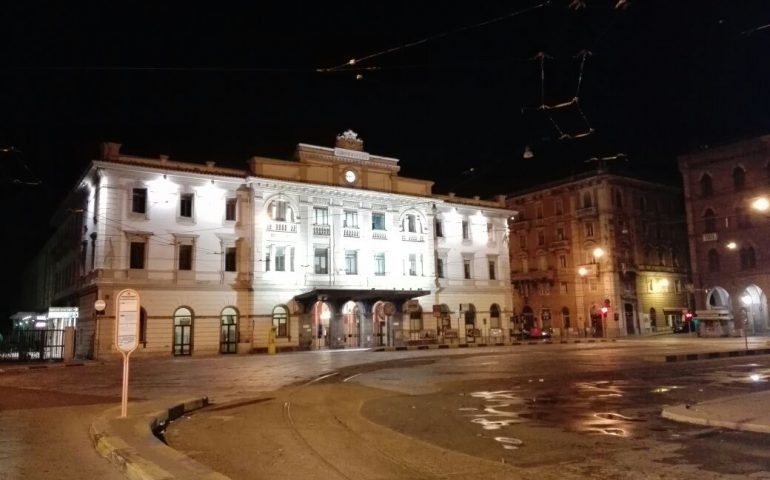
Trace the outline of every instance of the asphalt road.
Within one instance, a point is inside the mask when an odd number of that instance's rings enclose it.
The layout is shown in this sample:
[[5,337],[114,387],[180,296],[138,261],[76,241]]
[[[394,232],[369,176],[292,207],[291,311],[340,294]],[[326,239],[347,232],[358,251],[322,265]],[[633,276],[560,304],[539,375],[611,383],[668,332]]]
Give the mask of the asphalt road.
[[463,478],[467,475],[488,478],[707,479],[770,478],[770,439],[765,435],[690,426],[661,419],[660,410],[666,404],[693,403],[707,399],[770,388],[770,357],[758,357],[665,364],[654,356],[660,347],[620,344],[562,345],[501,352],[477,351],[441,357],[413,358],[337,369],[312,382],[295,385],[259,398],[255,403],[218,404],[172,425],[167,431],[168,444],[235,479],[272,478]]
[[[766,387],[767,382],[744,383],[750,368],[735,366],[755,362],[767,367],[764,357],[726,361],[703,361],[663,364],[663,355],[742,349],[742,339],[701,339],[673,335],[645,339],[622,339],[616,343],[534,345],[403,352],[330,351],[267,355],[140,359],[131,363],[129,414],[134,402],[184,396],[208,396],[214,403],[209,413],[191,416],[168,430],[169,441],[200,460],[227,463],[238,478],[327,478],[473,478],[481,474],[489,478],[548,477],[572,478],[731,478],[727,472],[754,472],[739,478],[768,478],[765,437],[700,429],[659,420],[659,403],[702,400],[738,391]],[[114,467],[95,453],[87,433],[92,418],[119,404],[122,367],[118,358],[71,368],[18,369],[12,365],[0,364],[0,479],[122,479]],[[627,431],[628,435],[582,431],[585,412],[616,413],[633,418],[644,415],[644,421],[626,421],[616,416],[597,418]],[[684,387],[652,395],[647,391],[656,385]],[[197,431],[194,423],[219,416],[217,421]],[[621,404],[595,404],[613,398],[620,391]],[[519,422],[490,429],[501,418]],[[754,338],[749,345],[766,346],[768,338]],[[478,392],[511,391],[499,397]],[[178,443],[198,439],[202,446]]]

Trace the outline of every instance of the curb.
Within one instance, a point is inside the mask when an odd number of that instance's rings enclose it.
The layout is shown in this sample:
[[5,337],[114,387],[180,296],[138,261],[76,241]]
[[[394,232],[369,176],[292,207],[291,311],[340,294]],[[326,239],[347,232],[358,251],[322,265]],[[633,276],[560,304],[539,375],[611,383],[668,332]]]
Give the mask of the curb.
[[24,365],[15,365],[9,364],[9,366],[3,367],[0,368],[0,374],[5,373],[10,373],[16,371],[36,370],[54,368],[93,366],[103,365],[103,362],[88,361],[64,362],[47,362],[35,363]]
[[[117,418],[116,414],[108,417],[107,413],[94,419],[89,429],[89,435],[97,452],[120,469],[130,480],[169,480],[177,478],[184,479],[231,480],[226,476],[214,471],[168,446],[156,437],[153,432],[163,430],[167,424],[188,412],[208,406],[208,397],[199,397],[183,401],[162,410],[151,411],[124,418]],[[114,432],[113,423],[121,427],[130,427],[132,434],[138,438],[136,444],[149,449],[155,454],[160,454],[173,463],[173,468],[166,469],[143,457],[138,450]],[[108,411],[109,412],[119,412],[119,406]]]
[[682,361],[714,359],[735,357],[759,355],[763,355],[770,354],[770,348],[759,349],[739,350],[717,352],[713,352],[696,354],[674,355],[669,355],[665,356],[665,363]]
[[698,416],[687,412],[699,412],[697,405],[693,406],[678,405],[671,407],[665,407],[661,413],[661,417],[670,420],[679,422],[699,425],[732,429],[733,430],[746,431],[760,433],[770,433],[770,425],[766,424],[754,423],[747,421],[736,422],[736,421],[721,420],[707,417],[708,414],[703,413],[704,416]]
[[413,351],[418,350],[453,349],[462,348],[466,348],[471,349],[487,347],[500,347],[522,345],[568,344],[617,342],[617,339],[588,339],[566,340],[555,340],[537,341],[533,340],[525,341],[515,341],[511,343],[498,343],[490,344],[478,343],[480,344],[469,343],[438,344],[389,347],[375,347],[369,350],[375,352]]

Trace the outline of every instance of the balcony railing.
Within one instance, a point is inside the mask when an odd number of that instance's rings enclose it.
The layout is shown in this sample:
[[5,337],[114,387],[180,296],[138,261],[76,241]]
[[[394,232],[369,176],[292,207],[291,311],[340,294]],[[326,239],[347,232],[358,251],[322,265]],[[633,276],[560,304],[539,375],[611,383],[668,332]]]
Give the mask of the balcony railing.
[[576,210],[576,216],[578,219],[590,217],[596,217],[598,214],[598,210],[596,206],[587,207],[581,208]]
[[525,230],[530,228],[530,222],[527,220],[516,220],[518,221],[514,221],[511,225],[511,229],[515,231],[518,230]]
[[285,222],[271,222],[267,224],[267,230],[270,231],[280,232],[297,233],[297,224]]
[[569,240],[565,239],[561,239],[563,240],[558,240],[550,242],[549,246],[549,250],[553,251],[567,249],[569,246]]
[[343,237],[354,238],[359,238],[360,236],[360,230],[357,228],[343,228]]
[[316,236],[330,236],[330,226],[328,225],[313,225],[313,235]]
[[425,240],[425,235],[417,233],[411,233],[406,232],[402,233],[402,241],[419,242],[424,242]]
[[379,240],[387,240],[387,232],[384,230],[373,230],[372,233],[372,239]]
[[527,272],[511,272],[511,281],[515,282],[518,281],[526,281],[524,280],[534,281],[541,280],[546,281],[553,281],[555,278],[555,272],[551,267],[546,270],[531,270]]

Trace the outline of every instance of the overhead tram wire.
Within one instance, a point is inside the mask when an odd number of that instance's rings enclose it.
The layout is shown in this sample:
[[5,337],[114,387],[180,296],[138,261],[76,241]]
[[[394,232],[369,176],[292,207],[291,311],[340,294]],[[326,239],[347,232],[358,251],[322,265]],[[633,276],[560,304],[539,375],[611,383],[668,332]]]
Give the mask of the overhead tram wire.
[[347,62],[334,66],[317,68],[315,72],[322,73],[328,73],[342,71],[349,71],[356,67],[361,63],[374,58],[426,44],[436,40],[454,35],[463,32],[476,29],[506,20],[549,6],[552,0],[546,0],[541,3],[512,12],[498,17],[428,36],[418,40],[413,41],[371,53],[358,58],[352,58]]

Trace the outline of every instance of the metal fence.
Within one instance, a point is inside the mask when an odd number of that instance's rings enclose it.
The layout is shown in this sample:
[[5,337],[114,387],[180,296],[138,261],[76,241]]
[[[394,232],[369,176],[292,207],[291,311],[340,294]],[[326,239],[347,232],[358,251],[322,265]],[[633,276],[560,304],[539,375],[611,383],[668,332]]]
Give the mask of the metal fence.
[[0,361],[7,362],[19,362],[63,360],[64,340],[64,330],[40,330],[36,329],[24,330],[14,330],[14,331],[0,343]]

